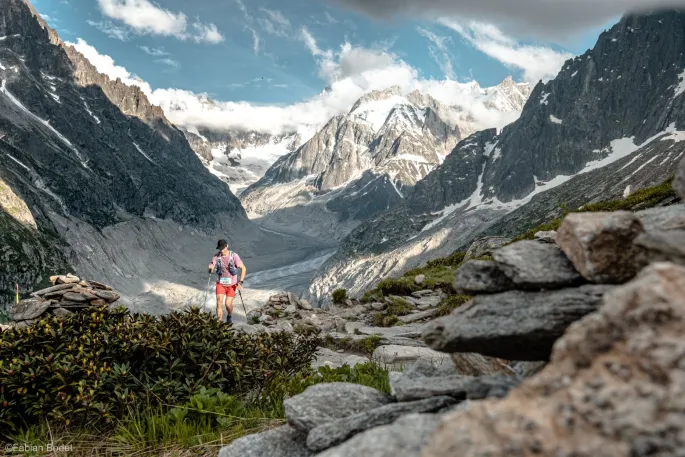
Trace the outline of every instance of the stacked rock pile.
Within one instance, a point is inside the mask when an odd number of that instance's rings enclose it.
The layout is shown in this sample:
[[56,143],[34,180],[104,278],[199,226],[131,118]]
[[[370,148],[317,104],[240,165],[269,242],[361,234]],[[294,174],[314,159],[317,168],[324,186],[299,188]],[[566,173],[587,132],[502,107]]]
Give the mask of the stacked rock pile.
[[[685,447],[685,386],[685,345],[681,344],[685,322],[685,204],[636,212],[569,214],[557,233],[541,233],[537,240],[517,242],[493,251],[493,261],[470,261],[455,273],[454,288],[476,295],[468,304],[424,326],[422,336],[431,348],[450,357],[455,363],[437,365],[421,359],[402,373],[390,373],[391,396],[364,386],[345,384],[320,384],[284,402],[288,424],[267,432],[242,438],[221,450],[220,457],[252,455],[344,457],[367,456],[443,457],[457,455],[472,457],[523,455],[560,456],[679,455]],[[487,373],[484,369],[503,359],[524,361],[506,365],[503,373]],[[466,363],[481,359],[489,363]]]
[[109,286],[92,280],[82,280],[76,276],[70,274],[49,277],[53,286],[31,293],[32,298],[21,301],[12,308],[11,316],[15,326],[28,326],[47,313],[60,317],[66,316],[76,311],[80,311],[92,307],[106,306],[120,300],[120,295]]

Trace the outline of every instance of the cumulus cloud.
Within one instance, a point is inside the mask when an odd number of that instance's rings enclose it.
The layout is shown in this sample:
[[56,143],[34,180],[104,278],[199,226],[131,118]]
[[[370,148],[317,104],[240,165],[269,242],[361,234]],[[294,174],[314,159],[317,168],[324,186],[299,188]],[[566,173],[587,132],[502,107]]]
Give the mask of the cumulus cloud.
[[513,2],[509,0],[331,0],[338,4],[351,8],[375,18],[386,18],[399,16],[422,17],[433,19],[448,17],[457,17],[463,20],[472,20],[497,24],[506,30],[548,38],[558,38],[581,31],[587,28],[601,26],[613,18],[630,11],[643,11],[666,7],[681,7],[685,5],[685,0],[517,0]]
[[218,43],[225,40],[214,23],[204,24],[198,20],[189,25],[186,15],[181,12],[176,13],[161,7],[147,0],[98,0],[98,4],[102,13],[108,18],[121,21],[133,31],[140,34],[148,34],[166,36],[172,36],[182,40],[191,39],[198,42]]
[[439,36],[432,32],[420,27],[416,30],[423,36],[429,40],[429,51],[434,60],[440,67],[447,78],[452,80],[455,79],[455,74],[447,45],[451,38]]
[[471,22],[465,25],[452,20],[442,19],[441,23],[457,32],[476,48],[487,55],[499,61],[510,68],[516,68],[523,71],[524,80],[534,83],[540,80],[548,80],[555,76],[561,68],[566,60],[573,57],[571,53],[557,51],[544,46],[521,45],[493,25],[476,22]]
[[[300,132],[306,140],[334,116],[348,111],[359,98],[370,91],[386,89],[391,86],[399,86],[405,94],[417,89],[448,105],[458,107],[462,120],[467,119],[475,129],[490,127],[500,127],[512,121],[518,114],[501,113],[487,107],[484,92],[476,82],[466,83],[422,79],[416,70],[396,55],[386,50],[353,46],[349,43],[344,43],[336,50],[322,50],[314,37],[308,31],[311,41],[302,40],[317,62],[320,75],[327,85],[326,89],[312,98],[286,106],[264,105],[247,102],[231,102],[211,101],[207,95],[174,88],[152,90],[149,85],[115,63],[111,57],[99,54],[96,49],[81,39],[73,46],[87,57],[99,71],[113,78],[120,78],[124,83],[139,86],[154,104],[161,106],[170,120],[177,125],[190,129],[205,127],[218,130],[241,129],[272,133]],[[251,84],[266,84],[276,88],[286,88],[284,84],[273,84],[270,79],[257,78],[243,83],[234,83],[236,88]]]

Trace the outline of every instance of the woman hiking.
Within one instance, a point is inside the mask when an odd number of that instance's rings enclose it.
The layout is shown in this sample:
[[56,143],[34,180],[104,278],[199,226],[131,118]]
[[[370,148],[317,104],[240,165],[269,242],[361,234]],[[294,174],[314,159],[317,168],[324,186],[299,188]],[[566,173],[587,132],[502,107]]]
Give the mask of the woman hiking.
[[[210,275],[213,271],[217,274],[216,291],[216,308],[217,316],[220,322],[223,320],[223,308],[226,307],[227,311],[227,324],[233,324],[232,320],[233,302],[236,292],[242,289],[242,285],[246,274],[246,268],[238,254],[229,250],[226,240],[220,239],[217,244],[218,251],[213,257],[211,262],[208,267]],[[238,281],[237,272],[238,267],[242,270]]]

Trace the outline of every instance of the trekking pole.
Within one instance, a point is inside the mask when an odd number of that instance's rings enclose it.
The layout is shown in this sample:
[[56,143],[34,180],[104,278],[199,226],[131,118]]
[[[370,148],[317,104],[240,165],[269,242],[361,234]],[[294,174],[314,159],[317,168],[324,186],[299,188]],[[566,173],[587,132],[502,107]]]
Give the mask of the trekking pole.
[[247,322],[247,312],[244,303],[241,291],[242,290],[238,290],[239,297],[240,297],[243,308],[245,313],[246,320]]

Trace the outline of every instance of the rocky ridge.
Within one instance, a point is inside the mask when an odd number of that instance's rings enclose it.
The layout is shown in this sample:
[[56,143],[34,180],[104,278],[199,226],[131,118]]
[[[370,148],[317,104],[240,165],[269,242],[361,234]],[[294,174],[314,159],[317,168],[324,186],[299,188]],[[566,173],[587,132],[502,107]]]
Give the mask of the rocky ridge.
[[[342,383],[317,385],[286,401],[287,426],[237,440],[220,451],[222,457],[241,455],[249,443],[251,455],[391,456],[395,455],[437,457],[458,454],[473,456],[522,454],[552,456],[568,453],[581,456],[610,455],[675,455],[684,445],[685,406],[680,401],[684,353],[682,345],[673,344],[685,326],[685,258],[679,257],[678,241],[685,232],[685,204],[650,209],[629,216],[623,213],[578,213],[565,218],[557,233],[540,233],[536,241],[518,242],[493,251],[492,268],[484,268],[484,261],[468,261],[455,276],[454,289],[461,290],[481,278],[480,294],[448,316],[429,322],[422,330],[423,339],[433,349],[451,356],[453,362],[433,361],[424,356],[403,372],[390,373],[391,397],[366,387]],[[473,354],[531,361],[511,363],[501,373],[462,370],[464,358]],[[530,270],[553,251],[557,259],[536,271]],[[632,235],[626,236],[625,217],[634,217]],[[506,276],[509,281],[506,287],[494,276]],[[600,285],[594,271],[604,271]],[[557,278],[550,291],[548,278]],[[500,359],[488,359],[490,368]],[[627,275],[626,264],[634,267]],[[282,443],[287,435],[287,451]],[[514,283],[523,276],[527,281]]]
[[628,16],[600,36],[594,48],[566,63],[556,78],[535,87],[518,120],[507,126],[499,134],[494,129],[478,132],[462,140],[441,165],[416,184],[412,193],[391,211],[379,214],[361,224],[342,240],[340,249],[321,269],[311,284],[308,298],[314,303],[323,303],[334,285],[357,293],[369,287],[376,279],[407,270],[430,258],[440,257],[467,246],[479,235],[507,235],[561,214],[561,204],[574,208],[589,202],[622,196],[662,181],[674,172],[684,150],[683,95],[680,89],[685,69],[683,45],[663,38],[681,33],[685,23],[685,12],[666,11],[652,14]]
[[[262,179],[247,189],[241,196],[244,205],[251,217],[258,217],[272,226],[281,228],[299,224],[304,231],[319,230],[323,236],[336,239],[345,234],[360,222],[398,204],[410,194],[414,185],[436,167],[470,128],[457,120],[461,114],[459,109],[442,104],[429,95],[418,92],[403,94],[399,87],[392,87],[385,90],[370,92],[357,101],[348,113],[334,117],[306,143],[292,153],[282,157],[268,170]],[[530,90],[527,85],[517,84],[510,77],[483,97],[489,97],[490,107],[498,111],[517,112]]]

